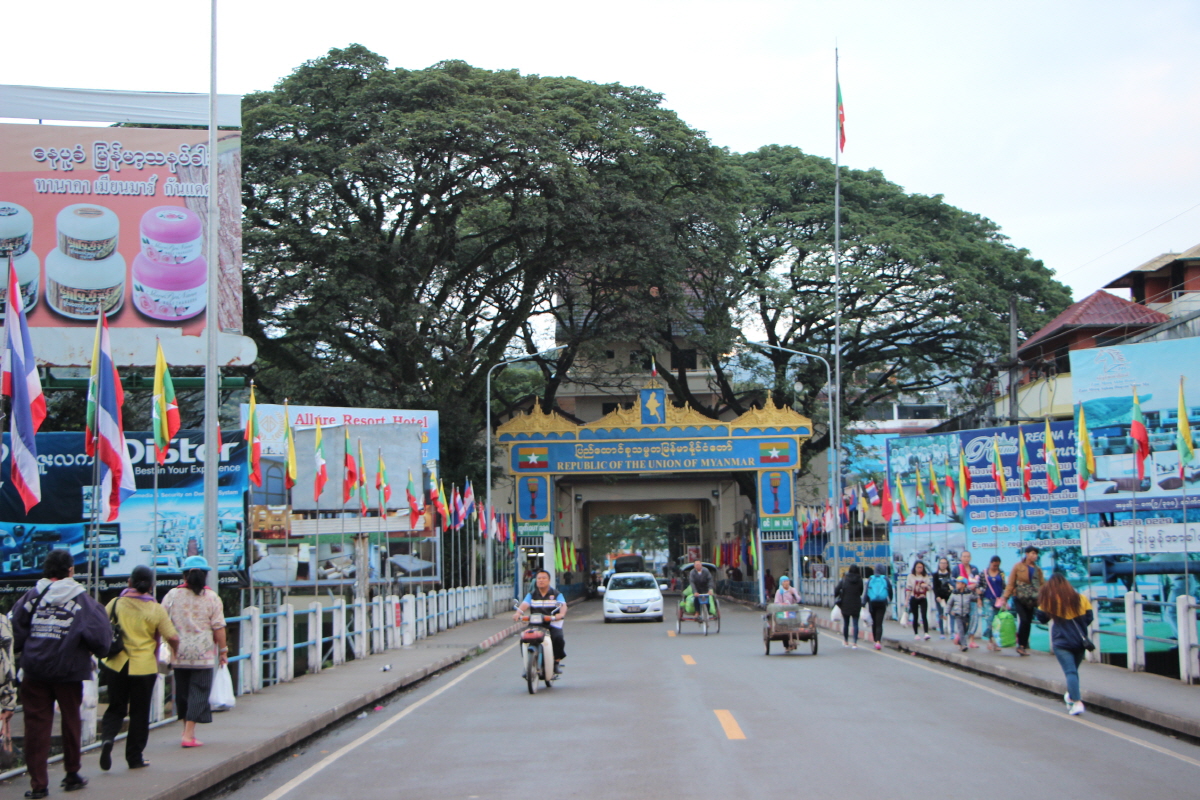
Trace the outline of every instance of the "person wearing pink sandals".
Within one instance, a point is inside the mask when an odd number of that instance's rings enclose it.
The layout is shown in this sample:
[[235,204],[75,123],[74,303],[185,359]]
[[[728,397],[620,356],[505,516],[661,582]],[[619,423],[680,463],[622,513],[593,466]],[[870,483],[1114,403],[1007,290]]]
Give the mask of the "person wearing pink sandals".
[[226,665],[228,652],[223,607],[219,596],[204,583],[210,567],[203,556],[190,556],[183,563],[184,583],[168,592],[162,603],[179,634],[180,642],[171,664],[175,680],[175,706],[177,717],[185,722],[181,745],[186,748],[203,745],[195,737],[196,723],[211,723],[213,714],[208,700],[212,685],[215,662]]

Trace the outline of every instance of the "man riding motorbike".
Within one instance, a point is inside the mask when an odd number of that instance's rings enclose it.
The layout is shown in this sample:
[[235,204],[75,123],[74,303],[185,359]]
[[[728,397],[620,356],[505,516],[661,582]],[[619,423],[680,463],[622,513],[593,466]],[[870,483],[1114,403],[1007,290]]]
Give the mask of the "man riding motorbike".
[[553,647],[554,659],[554,675],[562,674],[561,662],[565,659],[565,641],[563,631],[563,622],[567,609],[567,605],[564,596],[551,586],[550,575],[546,570],[539,570],[535,577],[535,588],[526,594],[514,615],[514,620],[518,621],[528,613],[540,613],[551,617],[549,631]]

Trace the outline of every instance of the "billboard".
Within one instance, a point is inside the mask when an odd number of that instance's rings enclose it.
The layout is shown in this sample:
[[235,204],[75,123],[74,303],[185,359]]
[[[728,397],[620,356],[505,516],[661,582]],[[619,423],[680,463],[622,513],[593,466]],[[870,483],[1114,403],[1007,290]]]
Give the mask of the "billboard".
[[216,155],[208,153],[207,130],[0,125],[0,256],[12,255],[26,306],[35,351],[42,363],[60,366],[87,366],[96,318],[104,312],[112,329],[114,359],[118,365],[152,365],[156,337],[161,339],[167,361],[176,366],[205,364],[204,331],[211,248],[207,240],[209,168],[215,163],[218,170],[221,212],[218,233],[218,321],[223,332],[220,359],[225,364],[251,364],[256,353],[253,343],[242,335],[240,132],[221,131]]
[[[389,577],[403,583],[429,582],[439,577],[439,542],[426,513],[411,525],[406,490],[410,473],[422,508],[427,503],[429,480],[437,471],[439,427],[437,411],[260,404],[256,405],[261,443],[262,486],[249,485],[250,577],[254,583],[298,587],[330,586],[353,582],[365,562],[371,581]],[[366,487],[365,514],[357,490],[345,500],[344,485],[347,435],[357,471],[362,471]],[[286,485],[287,423],[292,427],[296,451],[297,483],[290,490]],[[328,479],[319,496],[316,492],[316,423],[322,427],[322,446]],[[376,485],[380,458],[384,462],[391,491],[390,500],[382,500]],[[240,407],[243,427],[250,407]],[[358,553],[360,540],[369,551]],[[359,463],[360,448],[365,465]]]
[[[81,583],[89,568],[89,558],[95,559],[103,589],[122,586],[135,565],[154,566],[159,575],[179,575],[182,561],[190,555],[210,555],[204,552],[203,476],[206,451],[203,431],[183,430],[172,442],[164,465],[155,465],[152,433],[127,432],[125,440],[134,468],[137,492],[122,503],[118,519],[93,525],[94,460],[86,454],[83,432],[37,433],[36,442],[43,500],[26,514],[22,501],[10,481],[9,435],[4,433],[0,469],[0,592],[22,591],[41,576],[41,563],[49,550],[61,548],[73,552]],[[218,486],[219,548],[216,556],[223,584],[245,581],[246,551],[244,507],[247,482],[246,448],[239,432],[222,433]]]

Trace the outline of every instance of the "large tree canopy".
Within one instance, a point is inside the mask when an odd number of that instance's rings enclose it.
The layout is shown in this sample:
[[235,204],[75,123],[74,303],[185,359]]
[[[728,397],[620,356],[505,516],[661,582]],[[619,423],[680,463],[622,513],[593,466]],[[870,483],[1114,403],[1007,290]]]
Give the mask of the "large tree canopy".
[[[305,64],[270,91],[249,96],[244,103],[247,332],[260,344],[260,381],[274,392],[316,404],[433,407],[442,413],[443,454],[454,471],[477,459],[485,370],[504,357],[530,318],[572,277],[604,264],[613,285],[642,281],[695,223],[689,200],[720,181],[721,153],[661,105],[661,97],[644,89],[475,69],[462,62],[446,62],[424,70],[389,69],[383,59],[357,45]],[[564,373],[575,351],[565,350],[554,373]]]

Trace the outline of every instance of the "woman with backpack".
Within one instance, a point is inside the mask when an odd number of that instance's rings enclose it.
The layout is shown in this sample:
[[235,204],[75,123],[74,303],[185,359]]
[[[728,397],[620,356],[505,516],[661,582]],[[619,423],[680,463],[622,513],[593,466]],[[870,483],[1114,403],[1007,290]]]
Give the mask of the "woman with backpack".
[[1039,621],[1046,623],[1053,621],[1052,632],[1052,647],[1066,678],[1067,691],[1064,697],[1070,715],[1081,715],[1085,709],[1081,699],[1078,668],[1084,659],[1086,651],[1096,647],[1088,637],[1088,628],[1093,619],[1093,610],[1089,599],[1076,591],[1061,573],[1056,573],[1039,589],[1036,615]]
[[1006,584],[1006,578],[1001,566],[1001,557],[993,554],[982,577],[982,585],[983,589],[981,613],[982,621],[982,636],[987,642],[989,651],[997,652],[1003,649],[995,641],[993,622],[997,615],[1005,606],[1003,595]]
[[945,556],[938,559],[938,567],[932,577],[932,584],[937,612],[939,635],[939,639],[945,639],[947,635],[954,636],[954,622],[947,610],[953,587],[953,576],[950,569],[949,561]]
[[128,587],[106,606],[109,618],[122,632],[123,650],[101,661],[101,668],[108,685],[109,704],[101,722],[102,746],[99,761],[100,768],[106,771],[111,768],[111,757],[116,736],[120,733],[127,709],[129,717],[128,735],[125,744],[125,759],[130,770],[150,765],[142,756],[148,740],[153,690],[158,676],[157,652],[160,641],[166,641],[174,652],[179,644],[179,636],[167,613],[154,597],[154,577],[151,568],[140,564],[134,568],[128,580]]
[[907,577],[905,587],[908,610],[914,633],[914,639],[918,641],[921,637],[918,629],[918,612],[924,625],[924,640],[930,640],[928,620],[928,601],[927,597],[932,587],[931,579],[927,572],[927,568],[923,561],[917,561]]
[[893,597],[893,591],[891,583],[885,573],[886,567],[879,566],[868,580],[863,595],[863,601],[870,611],[872,623],[872,636],[876,650],[880,650],[883,633],[884,618],[888,607]]
[[[848,569],[846,576],[835,585],[834,596],[835,604],[843,614],[843,627],[844,647],[851,647],[857,650],[858,628],[858,619],[862,609],[863,582],[858,565],[852,564]],[[851,642],[849,630],[853,623],[853,645]]]

